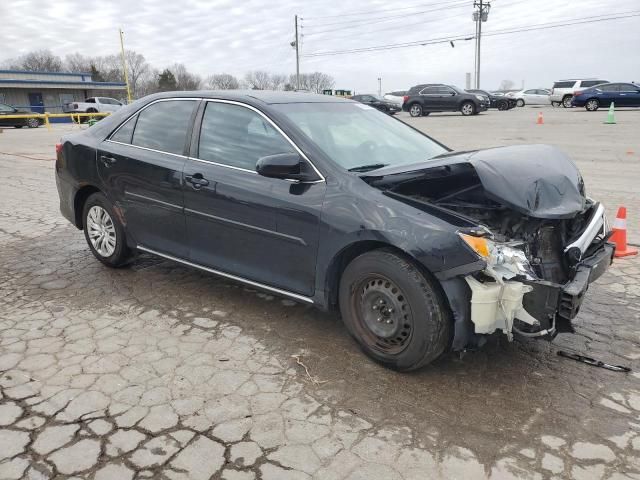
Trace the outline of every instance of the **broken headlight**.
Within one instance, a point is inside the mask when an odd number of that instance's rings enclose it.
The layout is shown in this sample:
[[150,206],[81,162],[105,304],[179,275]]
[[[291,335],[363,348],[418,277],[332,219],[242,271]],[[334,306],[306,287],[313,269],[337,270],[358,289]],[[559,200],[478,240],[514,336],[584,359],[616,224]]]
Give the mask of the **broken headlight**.
[[459,234],[461,238],[473,251],[487,262],[487,267],[503,278],[508,279],[512,278],[517,275],[523,275],[531,279],[537,278],[523,250],[519,248],[524,244],[521,242],[510,242],[506,243],[494,241],[485,237],[476,236],[460,233]]

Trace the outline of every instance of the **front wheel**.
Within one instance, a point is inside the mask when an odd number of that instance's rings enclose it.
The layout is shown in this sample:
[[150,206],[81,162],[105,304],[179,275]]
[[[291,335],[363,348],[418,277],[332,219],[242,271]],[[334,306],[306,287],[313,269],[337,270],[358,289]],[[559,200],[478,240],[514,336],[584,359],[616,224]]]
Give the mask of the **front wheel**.
[[83,210],[83,227],[86,240],[94,256],[101,262],[110,267],[119,267],[128,263],[132,257],[132,251],[127,247],[124,229],[107,198],[101,193],[94,193],[86,200]]
[[523,99],[518,99],[516,102],[517,107],[524,107],[525,103]]
[[410,106],[409,112],[411,117],[419,117],[423,115],[423,110],[420,104],[414,103],[414,104]]
[[460,110],[462,114],[466,116],[473,115],[476,113],[476,109],[474,104],[471,102],[464,102],[461,106]]
[[341,277],[339,293],[340,310],[345,325],[367,355],[386,366],[399,371],[407,371],[419,368],[431,362],[441,355],[448,348],[451,332],[450,313],[441,296],[430,279],[408,260],[390,251],[376,250],[360,255],[349,264]]
[[35,118],[31,118],[27,120],[27,126],[30,128],[38,128],[40,125],[39,120]]
[[594,111],[598,110],[599,106],[599,101],[596,99],[591,99],[586,102],[585,107],[587,111]]

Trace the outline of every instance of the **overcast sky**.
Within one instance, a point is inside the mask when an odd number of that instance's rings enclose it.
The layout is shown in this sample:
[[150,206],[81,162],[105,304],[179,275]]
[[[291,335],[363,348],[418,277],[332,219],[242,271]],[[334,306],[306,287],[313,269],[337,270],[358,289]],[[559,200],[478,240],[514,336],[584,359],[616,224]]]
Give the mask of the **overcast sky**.
[[[347,1],[292,0],[61,0],[0,0],[0,61],[37,49],[48,48],[60,56],[76,52],[87,55],[100,55],[118,52],[118,26],[124,29],[126,47],[141,53],[157,68],[179,61],[199,75],[225,72],[241,75],[248,70],[261,69],[281,73],[295,72],[295,53],[289,44],[293,39],[295,13],[302,17],[301,55],[320,52],[424,40],[453,35],[474,34],[474,24],[471,19],[473,0],[353,0]],[[613,81],[640,81],[640,16],[625,19],[484,38],[482,44],[482,88],[497,88],[503,79],[513,80],[518,87],[546,87],[559,78],[594,76]],[[383,91],[407,88],[420,82],[445,82],[465,87],[465,72],[473,72],[474,41],[458,41],[455,45],[441,44],[375,52],[300,59],[302,72],[323,71],[336,78],[336,88],[376,92],[378,76],[382,78]],[[640,11],[640,0],[493,0],[488,22],[483,25],[483,31],[488,32],[514,27],[621,12]],[[366,19],[370,22],[364,25],[357,23]]]

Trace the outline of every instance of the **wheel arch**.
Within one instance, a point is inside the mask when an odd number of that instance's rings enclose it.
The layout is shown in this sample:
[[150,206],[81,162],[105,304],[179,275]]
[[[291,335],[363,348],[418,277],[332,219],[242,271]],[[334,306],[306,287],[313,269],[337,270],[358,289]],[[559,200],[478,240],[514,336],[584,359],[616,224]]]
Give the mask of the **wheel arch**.
[[361,240],[352,243],[344,247],[334,256],[329,265],[325,278],[325,287],[327,302],[327,309],[332,310],[337,308],[339,299],[340,281],[343,273],[348,264],[357,257],[363,254],[371,251],[383,249],[393,252],[414,264],[423,274],[428,275],[433,281],[437,288],[442,289],[440,283],[434,275],[420,262],[409,253],[402,249],[387,242],[375,240]]
[[74,197],[74,225],[79,229],[83,229],[83,218],[82,214],[86,200],[94,193],[103,193],[100,189],[93,185],[85,185],[79,189],[76,193]]

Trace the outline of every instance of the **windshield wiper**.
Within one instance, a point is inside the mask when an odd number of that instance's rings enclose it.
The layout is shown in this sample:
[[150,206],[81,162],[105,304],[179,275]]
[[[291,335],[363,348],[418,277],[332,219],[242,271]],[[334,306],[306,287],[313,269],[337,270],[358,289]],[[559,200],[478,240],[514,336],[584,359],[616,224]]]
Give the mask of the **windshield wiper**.
[[366,172],[388,166],[388,164],[378,163],[376,164],[372,164],[353,167],[348,169],[348,171],[353,172]]

